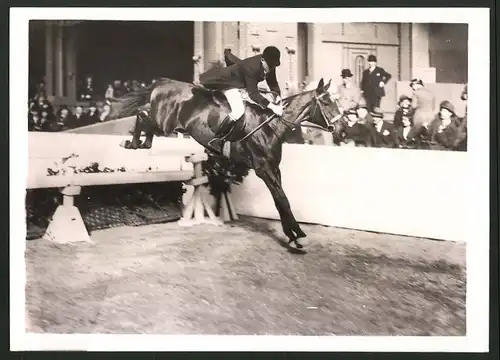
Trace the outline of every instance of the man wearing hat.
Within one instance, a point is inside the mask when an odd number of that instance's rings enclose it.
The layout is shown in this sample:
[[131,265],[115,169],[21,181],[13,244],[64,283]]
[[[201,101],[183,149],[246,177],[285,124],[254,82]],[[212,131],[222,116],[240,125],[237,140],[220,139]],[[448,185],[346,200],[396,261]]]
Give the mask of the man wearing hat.
[[280,96],[281,92],[277,81],[275,68],[280,65],[280,50],[273,46],[269,46],[264,49],[263,53],[251,57],[234,63],[230,66],[218,68],[213,68],[204,73],[199,76],[199,82],[206,87],[210,89],[222,91],[228,101],[231,111],[224,119],[220,125],[214,139],[209,142],[209,145],[228,134],[234,127],[235,123],[243,117],[245,112],[245,106],[240,94],[239,89],[246,89],[250,98],[264,108],[272,110],[276,115],[281,116],[283,112],[282,106],[271,102],[261,95],[258,89],[258,83],[265,80],[271,90]]
[[460,119],[457,117],[454,106],[448,101],[446,100],[440,103],[440,110],[438,115],[429,127],[429,133],[431,142],[436,143],[435,149],[442,150],[456,150],[457,145],[465,138],[466,134],[462,128]]
[[359,88],[352,83],[352,79],[353,75],[349,69],[343,69],[341,72],[342,84],[338,87],[337,92],[332,96],[337,99],[338,99],[341,107],[340,111],[347,111],[351,109],[355,109],[359,102],[361,98],[361,92]]
[[378,109],[371,113],[374,121],[372,125],[368,125],[371,132],[372,144],[374,147],[378,147],[393,148],[398,146],[395,129],[392,123],[383,120],[383,114]]
[[412,106],[414,110],[413,121],[416,133],[418,133],[422,130],[422,126],[430,124],[434,118],[435,98],[433,94],[425,87],[421,79],[415,79],[417,78],[411,80],[410,85],[413,91],[412,102],[411,100]]
[[461,122],[460,128],[460,132],[465,134],[463,139],[457,139],[456,145],[458,150],[462,151],[466,151],[467,133],[467,128],[468,108],[467,104],[468,98],[468,84],[466,84],[461,95],[461,99],[466,102],[465,115]]
[[371,124],[373,123],[373,119],[371,115],[368,111],[368,108],[365,100],[362,98],[358,104],[356,108],[357,113],[358,117],[358,122],[363,125],[367,124]]
[[348,144],[352,143],[356,146],[361,146],[370,147],[372,144],[372,136],[368,127],[360,123],[359,123],[356,109],[351,109],[345,112],[346,121],[346,125],[344,129],[345,134],[345,138],[343,141],[344,144]]
[[396,111],[394,117],[393,124],[395,128],[401,127],[403,119],[407,119],[411,122],[413,123],[413,110],[411,106],[412,99],[406,95],[402,95],[399,99],[398,104],[399,108]]
[[377,58],[373,55],[369,55],[368,60],[369,66],[370,67],[363,72],[361,84],[361,89],[366,100],[369,112],[373,112],[375,108],[379,108],[380,106],[381,98],[385,96],[385,86],[392,76],[392,75],[382,68],[377,65]]

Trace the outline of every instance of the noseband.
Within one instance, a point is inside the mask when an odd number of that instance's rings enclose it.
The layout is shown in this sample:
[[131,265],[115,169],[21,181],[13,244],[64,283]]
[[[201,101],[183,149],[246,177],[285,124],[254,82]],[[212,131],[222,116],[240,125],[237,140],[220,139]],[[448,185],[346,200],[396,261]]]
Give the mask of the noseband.
[[[320,99],[329,93],[326,92],[319,95],[316,95],[301,108],[298,113],[296,117],[294,122],[287,121],[281,117],[278,119],[289,127],[293,128],[302,127],[306,127],[313,128],[324,131],[329,131],[328,128],[332,126],[335,131],[335,122],[342,117],[341,113],[336,116],[329,122],[322,103]],[[313,118],[319,108],[320,114],[326,126],[324,127],[318,125],[312,124],[308,125],[296,122],[299,118],[306,110],[313,106],[312,110],[312,114],[308,118]],[[338,105],[338,101],[335,99],[336,104]]]

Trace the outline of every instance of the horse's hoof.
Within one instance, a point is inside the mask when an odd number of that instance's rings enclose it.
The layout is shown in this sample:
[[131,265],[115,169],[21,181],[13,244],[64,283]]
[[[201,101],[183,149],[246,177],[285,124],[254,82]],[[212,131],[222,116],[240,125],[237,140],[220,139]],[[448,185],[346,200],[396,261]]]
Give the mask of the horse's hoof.
[[141,145],[140,146],[141,149],[151,149],[152,145],[153,144],[149,143],[146,142]]
[[295,231],[296,237],[297,238],[304,238],[308,236],[299,228],[299,229]]
[[296,240],[290,240],[289,243],[290,248],[295,249],[303,249],[303,245],[301,244]]

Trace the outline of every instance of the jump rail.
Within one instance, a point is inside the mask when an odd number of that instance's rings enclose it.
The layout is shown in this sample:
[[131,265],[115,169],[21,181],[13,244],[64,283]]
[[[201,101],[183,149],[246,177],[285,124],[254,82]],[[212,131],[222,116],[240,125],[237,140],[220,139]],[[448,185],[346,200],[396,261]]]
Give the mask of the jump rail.
[[[57,133],[34,134],[29,136],[29,172],[26,189],[49,188],[60,188],[64,203],[57,208],[43,238],[47,240],[59,243],[91,242],[79,210],[74,204],[74,197],[80,194],[82,187],[87,186],[157,182],[183,182],[194,187],[194,193],[187,208],[195,212],[195,218],[191,220],[191,215],[186,210],[180,226],[188,226],[206,222],[203,213],[207,212],[213,225],[221,222],[214,214],[207,200],[202,201],[200,189],[209,181],[201,173],[201,163],[206,160],[206,154],[200,154],[201,146],[189,140],[171,139],[156,139],[155,149],[134,151],[120,148],[119,144],[123,137],[118,136]],[[65,158],[77,158],[79,164],[89,164],[93,162],[115,168],[124,167],[123,171],[96,173],[75,173],[71,167],[58,167],[58,171],[65,171],[65,174],[49,175],[47,169]]]

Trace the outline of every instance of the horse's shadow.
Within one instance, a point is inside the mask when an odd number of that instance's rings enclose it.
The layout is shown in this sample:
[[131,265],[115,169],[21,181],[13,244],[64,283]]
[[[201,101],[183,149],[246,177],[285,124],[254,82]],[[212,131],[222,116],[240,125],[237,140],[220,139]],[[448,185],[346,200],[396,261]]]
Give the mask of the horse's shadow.
[[304,255],[308,253],[303,249],[299,249],[289,246],[288,240],[279,235],[279,231],[273,228],[267,223],[262,220],[251,221],[245,217],[240,217],[240,219],[231,222],[230,224],[234,226],[239,226],[256,233],[262,234],[263,236],[270,237],[289,252],[296,255]]

